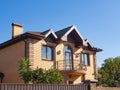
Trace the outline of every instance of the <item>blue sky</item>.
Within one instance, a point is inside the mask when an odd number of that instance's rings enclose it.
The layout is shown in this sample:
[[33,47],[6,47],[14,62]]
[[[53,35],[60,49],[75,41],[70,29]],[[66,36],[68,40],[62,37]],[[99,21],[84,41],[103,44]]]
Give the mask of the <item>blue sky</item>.
[[0,3],[0,29],[1,33],[0,38],[0,43],[1,43],[9,39],[11,39],[11,23],[14,22],[21,24],[24,26],[24,30],[25,32],[30,31],[43,31],[48,29],[51,28],[55,31],[73,25],[75,25],[85,39],[87,38],[92,44],[92,45],[103,49],[104,51],[97,54],[98,64],[98,66],[100,66],[106,58],[120,56],[120,6],[120,0],[1,0]]

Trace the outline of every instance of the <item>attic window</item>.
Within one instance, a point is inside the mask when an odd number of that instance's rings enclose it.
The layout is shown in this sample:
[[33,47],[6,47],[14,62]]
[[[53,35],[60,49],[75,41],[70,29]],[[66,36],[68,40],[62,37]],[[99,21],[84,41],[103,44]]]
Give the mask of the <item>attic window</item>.
[[51,60],[49,61],[53,60],[53,47],[44,45],[42,47],[42,59],[45,60]]

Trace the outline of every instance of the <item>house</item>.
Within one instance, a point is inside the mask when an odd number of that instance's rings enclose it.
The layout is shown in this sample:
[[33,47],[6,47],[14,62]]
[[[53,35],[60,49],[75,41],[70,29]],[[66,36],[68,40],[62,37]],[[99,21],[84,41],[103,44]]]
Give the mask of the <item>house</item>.
[[81,35],[78,30],[75,26],[71,26],[61,30],[55,32],[51,29],[48,30],[43,32],[28,32],[24,33],[23,30],[23,26],[18,24],[12,23],[12,39],[9,40],[0,44],[0,72],[4,73],[4,77],[2,81],[4,83],[21,83],[24,81],[20,78],[18,70],[18,61],[23,57],[29,58],[31,66],[32,69],[41,68],[47,69],[54,68],[60,70],[64,77],[64,83],[71,84],[76,84],[80,83],[84,80],[91,80],[96,81],[97,67],[96,63],[97,63],[96,57],[96,53],[102,51],[102,49],[94,47],[91,44],[87,39],[85,41],[84,39]]

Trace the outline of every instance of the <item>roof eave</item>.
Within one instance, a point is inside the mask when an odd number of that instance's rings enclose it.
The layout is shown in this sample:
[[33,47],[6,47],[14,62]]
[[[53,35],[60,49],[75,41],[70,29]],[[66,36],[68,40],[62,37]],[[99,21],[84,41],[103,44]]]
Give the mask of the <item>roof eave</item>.
[[92,50],[96,52],[100,52],[104,50],[99,48],[93,47]]
[[42,35],[36,35],[28,33],[25,33],[21,35],[7,41],[1,44],[0,45],[0,49],[4,48],[8,46],[18,42],[27,38],[31,38],[39,40],[45,37]]
[[57,35],[54,33],[52,29],[50,29],[47,34],[45,34],[46,39],[50,34],[54,34],[52,35],[56,38],[54,39],[57,39]]

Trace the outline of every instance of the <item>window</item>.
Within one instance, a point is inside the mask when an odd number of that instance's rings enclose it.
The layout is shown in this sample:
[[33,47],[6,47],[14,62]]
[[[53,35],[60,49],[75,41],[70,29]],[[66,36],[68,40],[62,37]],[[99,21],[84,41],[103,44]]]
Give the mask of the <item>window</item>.
[[71,63],[72,65],[72,59],[71,61],[72,57],[72,51],[70,47],[66,45],[64,47],[65,60],[65,69],[70,70],[72,67]]
[[88,66],[90,65],[89,54],[85,53],[84,53],[82,54],[81,55],[81,63],[85,65],[89,65]]
[[53,60],[53,48],[52,47],[43,45],[42,48],[42,59],[49,60]]

